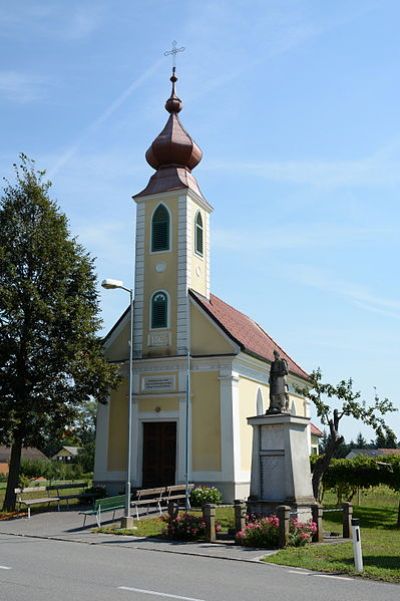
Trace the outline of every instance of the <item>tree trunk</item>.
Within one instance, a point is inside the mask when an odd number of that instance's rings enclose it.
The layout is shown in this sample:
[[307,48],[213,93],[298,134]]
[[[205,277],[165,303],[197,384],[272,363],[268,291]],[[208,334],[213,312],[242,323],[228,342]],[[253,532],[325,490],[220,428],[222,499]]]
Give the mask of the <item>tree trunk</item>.
[[13,443],[11,450],[11,454],[9,468],[9,472],[7,481],[7,485],[5,497],[3,505],[3,511],[15,511],[16,497],[14,489],[18,487],[21,461],[22,443],[22,438],[16,438]]
[[320,492],[323,475],[328,468],[332,458],[333,458],[337,449],[343,440],[343,437],[339,436],[331,427],[331,434],[326,447],[324,455],[320,456],[314,465],[312,480],[313,493],[316,500],[319,502]]

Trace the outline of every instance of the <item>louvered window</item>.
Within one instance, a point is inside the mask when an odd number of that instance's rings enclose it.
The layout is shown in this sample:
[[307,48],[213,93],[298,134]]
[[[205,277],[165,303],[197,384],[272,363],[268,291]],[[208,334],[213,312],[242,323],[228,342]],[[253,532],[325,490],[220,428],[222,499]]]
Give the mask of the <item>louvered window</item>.
[[154,213],[152,221],[152,241],[151,248],[152,252],[157,252],[169,250],[170,244],[170,220],[168,211],[163,204],[159,205]]
[[157,292],[152,296],[151,309],[151,325],[152,329],[160,328],[164,328],[168,327],[168,299],[166,294],[162,292]]
[[197,215],[195,222],[195,249],[196,253],[202,256],[203,254],[203,221],[200,212],[198,212]]

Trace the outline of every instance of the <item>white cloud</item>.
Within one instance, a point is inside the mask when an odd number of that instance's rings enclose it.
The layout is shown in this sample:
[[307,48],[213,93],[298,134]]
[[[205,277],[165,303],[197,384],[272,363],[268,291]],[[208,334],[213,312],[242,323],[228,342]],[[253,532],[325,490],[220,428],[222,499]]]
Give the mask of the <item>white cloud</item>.
[[88,37],[96,30],[97,30],[103,19],[101,13],[98,9],[98,6],[94,11],[92,5],[87,5],[85,6],[79,6],[72,15],[71,19],[66,25],[64,32],[65,37],[76,40]]
[[8,71],[0,71],[0,96],[8,100],[15,102],[26,103],[38,100],[45,96],[44,86],[46,79],[33,75],[11,70]]
[[[384,235],[386,239],[391,236],[397,235],[396,229],[367,227],[345,226],[327,223],[309,223],[305,230],[304,225],[288,224],[284,226],[268,227],[257,232],[253,226],[251,230],[217,229],[213,230],[213,246],[225,250],[242,252],[247,248],[251,253],[269,250],[276,250],[313,247],[329,247],[342,246],[347,243],[361,242],[379,238]],[[251,246],[247,243],[252,240]]]
[[354,304],[365,310],[379,313],[388,317],[400,319],[400,301],[396,299],[386,298],[375,293],[366,285],[347,281],[336,277],[335,275],[309,265],[297,264],[298,265],[285,266],[283,270],[289,278],[303,285],[310,286],[326,292],[340,296],[350,301]]
[[331,161],[315,160],[281,161],[271,161],[267,160],[255,162],[238,161],[234,159],[230,161],[217,161],[205,163],[204,170],[215,170],[256,176],[271,181],[298,184],[304,184],[316,187],[326,187],[330,188],[352,186],[389,186],[400,183],[400,160],[393,158],[382,158],[378,153],[373,156],[364,158],[344,161],[338,160]]

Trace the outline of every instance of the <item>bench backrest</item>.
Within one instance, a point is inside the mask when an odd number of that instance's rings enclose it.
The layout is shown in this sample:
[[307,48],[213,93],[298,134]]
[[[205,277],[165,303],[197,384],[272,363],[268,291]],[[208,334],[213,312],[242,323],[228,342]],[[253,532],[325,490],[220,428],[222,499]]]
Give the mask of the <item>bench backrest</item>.
[[110,509],[124,507],[126,496],[124,495],[120,495],[112,497],[108,497],[101,499],[95,500],[95,509],[96,511],[100,506],[100,510],[105,509]]
[[68,483],[56,485],[52,485],[47,487],[47,490],[61,490],[76,489],[80,489],[87,488],[88,486],[87,482],[77,482],[73,483]]
[[155,488],[145,489],[141,489],[137,490],[136,497],[137,501],[141,500],[152,499],[156,498],[161,499],[163,494],[165,493],[165,487],[157,487]]
[[22,494],[36,492],[44,492],[46,491],[46,487],[41,487],[37,486],[39,487],[34,487],[16,488],[14,489],[14,493],[17,494]]
[[[184,484],[176,484],[178,485],[173,485],[166,487],[166,491],[167,493],[174,492],[185,492],[186,490],[186,485]],[[190,484],[188,485],[188,489],[189,491],[193,490],[194,486],[194,484]]]

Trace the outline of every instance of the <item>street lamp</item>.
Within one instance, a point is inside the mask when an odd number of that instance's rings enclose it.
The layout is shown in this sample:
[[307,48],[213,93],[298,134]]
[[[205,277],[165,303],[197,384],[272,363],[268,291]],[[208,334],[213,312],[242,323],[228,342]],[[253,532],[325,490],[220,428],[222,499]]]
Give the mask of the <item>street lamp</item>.
[[126,488],[125,492],[126,496],[125,509],[125,515],[121,521],[121,528],[132,528],[133,524],[133,519],[131,515],[131,472],[132,420],[132,407],[133,385],[133,376],[132,372],[133,362],[133,290],[124,286],[122,280],[106,279],[102,281],[101,286],[106,289],[121,289],[129,293],[130,297],[130,324],[129,357],[129,387],[128,410],[128,450],[127,473]]

